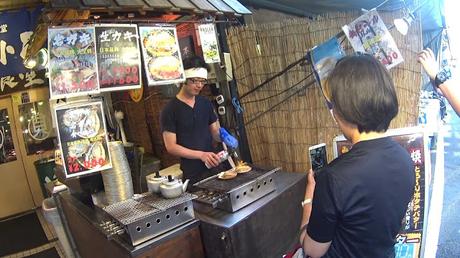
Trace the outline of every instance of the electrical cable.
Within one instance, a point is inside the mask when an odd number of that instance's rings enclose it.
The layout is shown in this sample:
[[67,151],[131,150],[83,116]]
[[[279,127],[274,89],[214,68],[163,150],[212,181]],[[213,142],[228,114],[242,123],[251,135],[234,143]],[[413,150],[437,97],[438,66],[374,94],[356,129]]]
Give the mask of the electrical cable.
[[292,94],[288,96],[281,101],[271,107],[265,111],[262,112],[257,115],[246,123],[245,122],[245,126],[246,126],[257,120],[259,118],[265,114],[271,111],[288,100],[292,97],[297,94],[303,90],[308,88],[316,82],[317,81],[313,80],[300,88]]
[[298,82],[286,89],[282,91],[271,96],[265,97],[265,98],[248,101],[241,103],[242,104],[246,104],[258,102],[261,102],[269,99],[280,95],[292,89],[301,83],[306,80],[314,74],[312,73],[311,73],[304,78]]
[[258,90],[263,87],[270,82],[278,77],[282,75],[297,65],[306,60],[306,56],[303,56],[303,57],[292,63],[282,70],[276,74],[271,77],[267,79],[263,82],[254,88],[252,89],[240,96],[240,100],[247,96],[248,95]]

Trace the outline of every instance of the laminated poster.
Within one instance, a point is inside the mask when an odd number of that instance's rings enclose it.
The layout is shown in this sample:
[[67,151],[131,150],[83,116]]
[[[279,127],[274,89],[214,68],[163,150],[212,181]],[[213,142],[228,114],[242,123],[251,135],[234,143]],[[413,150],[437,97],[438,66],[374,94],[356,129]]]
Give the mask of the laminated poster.
[[203,56],[206,63],[220,63],[220,58],[218,44],[215,29],[215,25],[213,24],[203,24],[198,26],[199,33],[201,45],[202,46]]
[[121,24],[102,24],[95,27],[97,55],[99,82],[101,91],[111,91],[137,89],[141,87],[140,54],[137,25]]
[[149,26],[147,27],[139,27],[139,30],[145,69],[148,83],[149,86],[158,85],[163,85],[172,84],[185,81],[184,71],[178,42],[176,29],[175,27],[157,26]]
[[[426,136],[422,130],[418,128],[403,128],[401,129],[392,129],[387,131],[387,135],[389,135],[405,149],[407,150],[411,157],[414,164],[414,172],[416,181],[414,191],[414,196],[412,200],[409,204],[403,222],[403,226],[396,238],[395,250],[396,258],[413,258],[420,257],[422,246],[423,233],[425,224],[424,221],[426,215],[425,204],[428,199],[429,180],[431,172],[427,140]],[[339,156],[351,150],[352,144],[346,140],[343,136],[339,136],[334,139],[334,153],[335,157]]]
[[374,55],[388,70],[404,61],[402,56],[393,38],[376,10],[371,10],[360,17],[351,23],[342,27],[344,32],[352,46],[355,52],[363,52]]
[[107,169],[112,167],[111,162],[110,154],[108,150],[108,143],[106,126],[102,103],[100,100],[95,102],[83,102],[57,107],[55,108],[56,120],[58,127],[58,137],[61,150],[65,174],[67,178],[84,175]]
[[95,36],[94,27],[81,27],[77,28],[48,28],[48,35],[49,63],[49,79],[50,95],[52,99],[64,98],[99,93],[99,89],[96,54],[95,43]]
[[[324,96],[330,95],[324,90],[327,90],[323,88],[325,79],[329,76],[330,72],[334,69],[336,64],[338,60],[345,56],[345,54],[337,38],[333,37],[324,43],[320,45],[315,47],[309,52],[312,65],[314,71],[315,77],[321,88],[321,90]],[[329,102],[326,97],[327,102],[330,108],[331,106]]]

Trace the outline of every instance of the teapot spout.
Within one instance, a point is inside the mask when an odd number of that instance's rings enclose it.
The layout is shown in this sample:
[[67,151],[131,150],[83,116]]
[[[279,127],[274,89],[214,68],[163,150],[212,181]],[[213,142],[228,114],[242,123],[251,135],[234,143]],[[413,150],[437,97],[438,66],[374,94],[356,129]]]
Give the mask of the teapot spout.
[[189,181],[189,179],[187,179],[183,184],[182,189],[183,187],[183,192],[187,192],[186,191]]

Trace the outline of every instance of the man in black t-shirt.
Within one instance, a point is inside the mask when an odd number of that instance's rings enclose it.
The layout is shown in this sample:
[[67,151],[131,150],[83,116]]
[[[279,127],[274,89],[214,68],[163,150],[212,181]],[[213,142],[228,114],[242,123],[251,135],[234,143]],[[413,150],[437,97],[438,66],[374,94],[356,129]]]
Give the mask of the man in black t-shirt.
[[407,151],[384,134],[398,111],[398,103],[395,89],[391,78],[386,69],[372,56],[365,55],[346,57],[339,61],[329,77],[325,91],[333,107],[334,118],[346,138],[353,143],[352,149],[318,171],[315,179],[310,171],[303,205],[302,233],[300,239],[305,254],[314,257],[364,257],[379,258],[394,257],[395,238],[402,225],[402,220],[414,192],[415,178],[413,163]]
[[215,167],[219,165],[219,157],[213,152],[212,141],[220,141],[219,130],[220,126],[212,104],[207,98],[198,95],[206,83],[207,75],[207,66],[203,59],[198,57],[193,57],[188,59],[184,60],[184,65],[186,82],[182,84],[181,89],[174,99],[169,102],[161,112],[160,121],[162,135],[167,151],[171,154],[181,158],[181,169],[186,179],[190,179],[190,183],[192,184],[211,175],[211,171],[207,167]]

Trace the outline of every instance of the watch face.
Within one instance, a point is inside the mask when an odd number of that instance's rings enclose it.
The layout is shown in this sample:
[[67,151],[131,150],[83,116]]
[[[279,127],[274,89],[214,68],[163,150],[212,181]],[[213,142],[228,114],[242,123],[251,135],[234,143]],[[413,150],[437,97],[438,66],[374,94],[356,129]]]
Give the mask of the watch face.
[[440,73],[439,71],[438,78],[441,82],[444,82],[445,81],[447,76],[446,77],[446,73],[443,69]]

